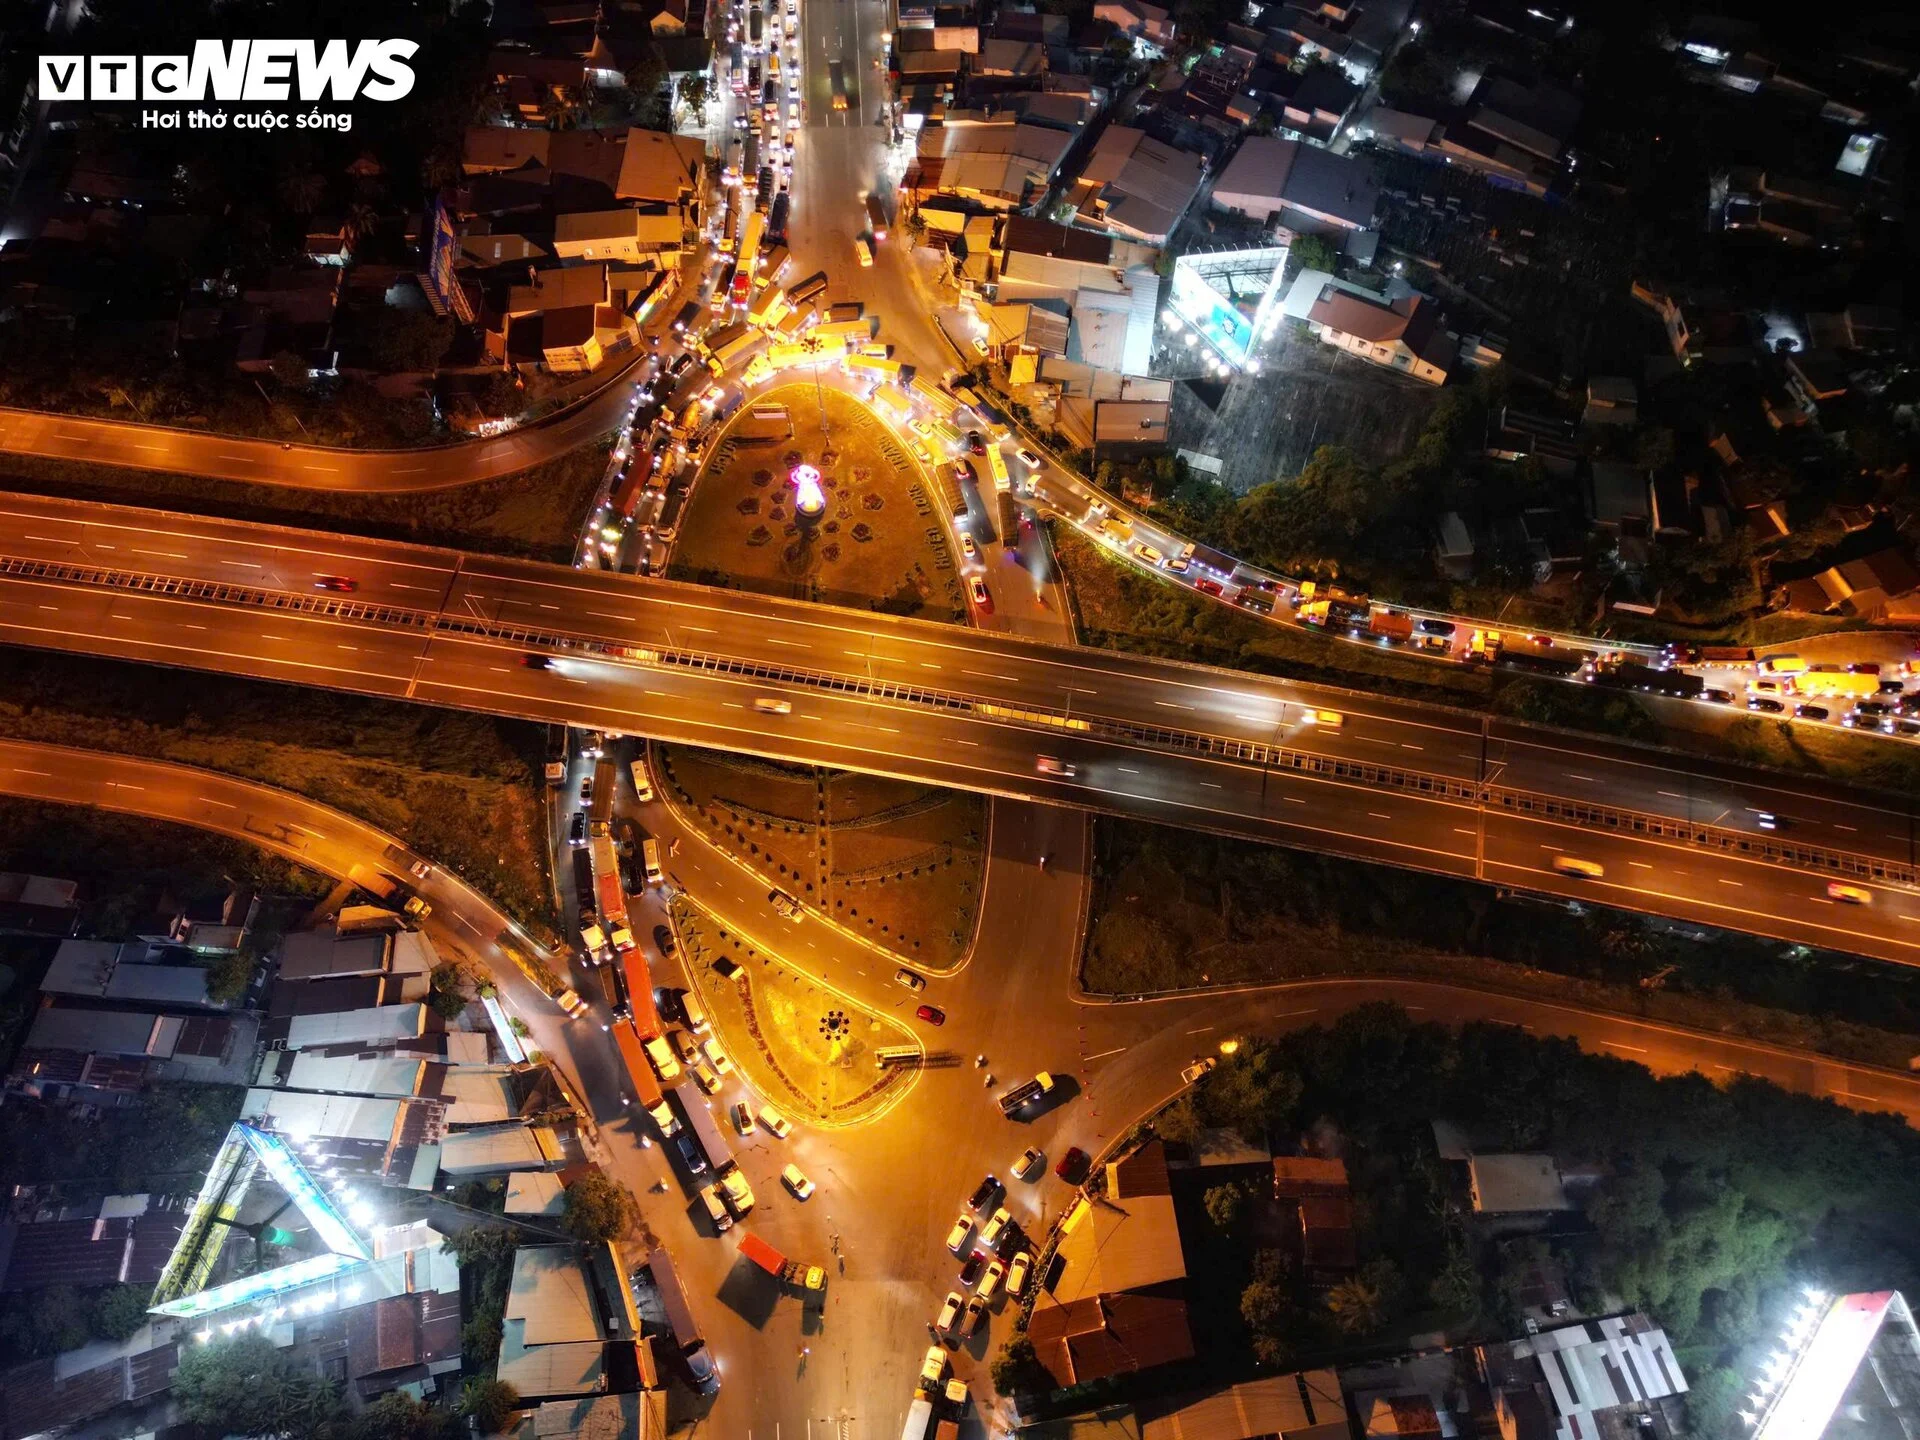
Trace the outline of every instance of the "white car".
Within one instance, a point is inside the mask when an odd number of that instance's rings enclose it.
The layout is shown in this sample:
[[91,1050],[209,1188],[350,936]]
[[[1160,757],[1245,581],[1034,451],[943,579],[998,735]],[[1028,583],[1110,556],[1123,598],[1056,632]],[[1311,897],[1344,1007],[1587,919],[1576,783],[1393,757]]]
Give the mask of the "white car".
[[977,545],[971,534],[963,531],[961,535],[961,546],[964,556],[972,558],[977,556]]
[[963,1211],[948,1235],[946,1245],[950,1252],[957,1256],[964,1253],[973,1229],[973,1217],[968,1213]]
[[785,1116],[771,1106],[762,1106],[759,1112],[759,1122],[776,1138],[784,1139],[791,1133],[792,1124]]
[[1206,1057],[1181,1070],[1181,1077],[1183,1084],[1191,1085],[1215,1068],[1218,1063],[1216,1057]]
[[1021,1155],[1012,1168],[1012,1172],[1018,1179],[1029,1180],[1041,1171],[1045,1163],[1045,1154],[1041,1149],[1029,1147]]
[[745,1101],[733,1103],[731,1110],[731,1117],[737,1133],[744,1137],[755,1133],[757,1126],[752,1110]]
[[717,1075],[704,1063],[697,1063],[690,1068],[697,1083],[703,1092],[709,1095],[717,1093],[721,1083]]
[[994,1259],[989,1264],[976,1285],[974,1294],[979,1298],[991,1301],[1005,1275],[1006,1267],[1000,1260]]
[[704,1043],[704,1051],[714,1070],[720,1075],[732,1074],[733,1068],[731,1061],[725,1054],[716,1037],[709,1037]]
[[1009,1269],[1006,1281],[1006,1293],[1010,1299],[1017,1300],[1021,1298],[1027,1285],[1032,1263],[1032,1252],[1023,1249],[1015,1255]]
[[920,1379],[922,1388],[932,1389],[939,1386],[945,1377],[948,1363],[948,1354],[944,1346],[937,1344],[928,1348],[924,1358]]
[[958,1291],[949,1291],[935,1322],[935,1330],[942,1333],[952,1333],[957,1329],[965,1302],[964,1296]]
[[742,1173],[735,1167],[727,1171],[721,1178],[720,1182],[727,1204],[737,1218],[744,1218],[754,1205],[755,1199],[749,1184]]
[[808,1199],[814,1194],[817,1187],[796,1165],[790,1163],[783,1167],[781,1174],[781,1181],[797,1199],[804,1201]]
[[1011,1224],[1010,1212],[1003,1206],[996,1210],[980,1234],[980,1248],[989,1253],[996,1251],[999,1242],[1005,1237]]

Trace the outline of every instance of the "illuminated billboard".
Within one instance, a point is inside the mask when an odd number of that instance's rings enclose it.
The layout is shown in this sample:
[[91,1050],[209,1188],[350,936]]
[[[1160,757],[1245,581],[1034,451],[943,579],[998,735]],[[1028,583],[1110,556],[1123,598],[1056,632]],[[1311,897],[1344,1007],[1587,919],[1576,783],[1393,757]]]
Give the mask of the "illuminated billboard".
[[[1845,1402],[1849,1436],[1905,1435],[1900,1418],[1920,1396],[1920,1332],[1902,1295],[1896,1291],[1868,1292],[1832,1297],[1811,1290],[1787,1327],[1779,1347],[1768,1357],[1742,1416],[1752,1428],[1752,1440],[1819,1440]],[[1875,1415],[1886,1416],[1885,1426],[1872,1424]]]
[[1162,315],[1171,328],[1188,331],[1188,344],[1205,344],[1228,367],[1239,371],[1257,367],[1253,359],[1260,343],[1272,332],[1280,313],[1280,284],[1288,251],[1286,247],[1264,247],[1246,250],[1189,254],[1176,260],[1171,285],[1171,311]]

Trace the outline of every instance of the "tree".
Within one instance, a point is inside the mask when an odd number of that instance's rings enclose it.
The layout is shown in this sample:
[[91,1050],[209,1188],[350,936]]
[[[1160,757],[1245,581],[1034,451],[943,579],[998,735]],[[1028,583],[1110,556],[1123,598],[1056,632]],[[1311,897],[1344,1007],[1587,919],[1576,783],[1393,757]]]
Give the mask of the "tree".
[[385,374],[433,372],[452,341],[455,321],[449,316],[437,316],[426,310],[415,310],[383,305],[354,307],[343,314],[342,339],[350,362],[364,364]]
[[1333,245],[1323,237],[1315,235],[1301,235],[1291,243],[1291,256],[1298,261],[1300,270],[1334,271],[1337,263],[1337,253]]
[[565,1193],[564,1226],[576,1239],[591,1242],[615,1239],[626,1233],[636,1216],[637,1207],[630,1193],[625,1187],[602,1171],[593,1169],[569,1186]]
[[1010,1338],[990,1366],[990,1377],[995,1390],[1003,1396],[1046,1394],[1054,1388],[1053,1377],[1040,1363],[1031,1340],[1024,1334],[1017,1334]]
[[708,79],[706,73],[702,72],[682,80],[679,87],[680,102],[693,112],[703,112],[708,101]]
[[133,1284],[120,1284],[93,1295],[89,1307],[89,1327],[94,1336],[116,1342],[125,1341],[138,1331],[149,1319],[148,1305],[152,1297],[152,1287]]
[[1236,1185],[1222,1185],[1210,1188],[1203,1194],[1203,1206],[1210,1222],[1218,1230],[1224,1233],[1232,1230],[1240,1216],[1245,1198],[1241,1189]]
[[279,1436],[314,1434],[339,1420],[343,1410],[339,1391],[260,1334],[245,1334],[229,1341],[189,1345],[182,1350],[173,1383],[173,1395],[186,1421],[226,1432]]
[[1429,1284],[1429,1298],[1434,1305],[1456,1314],[1472,1316],[1480,1310],[1481,1280],[1478,1270],[1462,1244],[1451,1245],[1446,1259]]
[[437,1014],[450,1020],[458,1017],[469,1002],[467,978],[459,964],[444,960],[430,973],[430,1003]]
[[402,1391],[391,1391],[363,1409],[347,1429],[347,1440],[454,1440],[462,1431],[458,1418],[451,1411],[431,1406]]
[[461,1413],[473,1421],[483,1435],[497,1433],[503,1429],[512,1413],[520,1407],[520,1395],[512,1385],[497,1379],[475,1378],[466,1383],[461,1396]]
[[1286,1312],[1286,1295],[1278,1286],[1266,1281],[1256,1280],[1243,1289],[1240,1301],[1240,1313],[1249,1328],[1257,1333],[1273,1333],[1277,1330]]
[[275,353],[269,360],[269,372],[279,384],[289,389],[306,390],[311,379],[306,361],[295,352],[283,350]]
[[1326,1305],[1334,1324],[1342,1333],[1358,1337],[1375,1334],[1387,1324],[1400,1301],[1403,1286],[1398,1269],[1391,1261],[1383,1257],[1370,1262],[1355,1275],[1336,1284],[1326,1297]]
[[1162,1140],[1177,1144],[1187,1144],[1196,1138],[1202,1128],[1191,1097],[1187,1095],[1180,1098],[1166,1108],[1154,1122],[1154,1130]]

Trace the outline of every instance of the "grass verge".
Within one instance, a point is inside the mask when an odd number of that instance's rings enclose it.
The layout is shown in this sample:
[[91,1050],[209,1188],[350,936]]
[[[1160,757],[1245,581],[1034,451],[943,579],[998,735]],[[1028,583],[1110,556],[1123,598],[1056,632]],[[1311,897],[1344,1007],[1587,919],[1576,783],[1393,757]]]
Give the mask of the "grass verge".
[[179,510],[253,522],[350,531],[376,537],[570,564],[579,531],[604,473],[611,437],[520,473],[453,489],[412,494],[378,495],[279,488],[191,476],[9,455],[0,456],[0,488],[93,501]]
[[1707,932],[1607,910],[1570,911],[1542,902],[1500,899],[1491,887],[1136,823],[1096,821],[1096,886],[1081,979],[1096,993],[1134,994],[1166,989],[1364,975],[1395,975],[1431,979],[1630,1014],[1898,1068],[1920,1047],[1920,973],[1871,961],[1720,932]]
[[494,898],[536,933],[553,930],[545,863],[542,768],[544,736],[536,725],[400,703],[201,674],[184,681],[169,672],[102,660],[17,652],[0,672],[0,734],[14,739],[88,747],[201,767],[263,782],[329,805],[393,833]]
[[[674,927],[688,960],[686,971],[735,1065],[763,1099],[795,1118],[819,1125],[845,1126],[864,1122],[886,1106],[912,1073],[909,1068],[878,1068],[875,1049],[912,1044],[914,1036],[890,1019],[864,1009],[723,927],[715,918],[682,895],[670,902]],[[724,957],[744,967],[737,981],[722,979],[711,966]]]
[[988,801],[969,793],[845,772],[792,766],[686,747],[658,746],[659,771],[669,803],[710,840],[843,926],[917,966],[940,971],[964,959],[975,929],[983,874]]

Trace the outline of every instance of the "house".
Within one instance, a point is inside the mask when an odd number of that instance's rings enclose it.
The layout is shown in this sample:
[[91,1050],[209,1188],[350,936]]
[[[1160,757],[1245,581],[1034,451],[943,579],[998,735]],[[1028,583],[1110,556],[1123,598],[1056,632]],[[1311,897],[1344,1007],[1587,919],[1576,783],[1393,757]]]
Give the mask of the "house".
[[702,173],[706,158],[705,141],[698,137],[631,128],[626,133],[613,190],[616,199],[642,204],[691,208],[697,216],[697,201],[703,190]]
[[1309,1156],[1274,1156],[1271,1167],[1274,1199],[1293,1209],[1300,1257],[1308,1280],[1317,1285],[1330,1285],[1355,1269],[1357,1262],[1350,1191],[1344,1160]]
[[1108,236],[1015,214],[1003,221],[996,245],[999,299],[1003,303],[1009,300],[1073,299],[1083,287],[1121,293],[1127,290],[1120,253],[1127,247]]
[[[1047,70],[1046,50],[1037,42],[998,37],[991,37],[978,47],[978,54],[971,67],[974,76],[990,78],[1032,80],[1043,75]],[[977,29],[966,27],[972,30],[977,40]]]
[[1522,1339],[1474,1347],[1475,1363],[1491,1396],[1493,1415],[1501,1440],[1667,1440],[1684,1433],[1682,1399],[1689,1387],[1665,1332],[1638,1312],[1539,1331]]
[[1828,601],[1820,610],[1839,610],[1861,618],[1884,623],[1905,623],[1920,611],[1920,573],[1903,547],[1890,546],[1823,571],[1812,578]]
[[656,214],[628,208],[556,215],[554,225],[554,255],[561,260],[598,260],[639,264],[645,262],[665,268],[678,268],[684,234],[682,218],[677,212]]
[[1608,376],[1594,376],[1588,381],[1586,403],[1581,422],[1587,425],[1633,425],[1637,423],[1637,389],[1633,381],[1624,377]]
[[88,1287],[118,1284],[156,1284],[184,1226],[185,1211],[155,1205],[153,1195],[111,1195],[85,1203],[77,1214],[64,1206],[57,1217],[32,1223],[0,1223],[0,1293],[35,1291],[58,1285]]
[[1633,298],[1650,309],[1660,321],[1667,343],[1675,358],[1683,362],[1687,360],[1691,336],[1680,305],[1672,296],[1644,282],[1635,280],[1630,287]]
[[658,0],[659,8],[649,17],[649,28],[655,36],[684,36],[688,31],[688,0]]
[[1094,414],[1094,443],[1096,447],[1131,447],[1154,448],[1164,447],[1167,442],[1170,404],[1116,402],[1096,402]]
[[668,1433],[666,1391],[650,1386],[639,1392],[596,1396],[592,1398],[551,1401],[541,1404],[523,1419],[518,1429],[507,1433],[514,1440],[664,1440]]
[[78,886],[76,881],[16,872],[0,872],[0,931],[39,935],[67,935],[76,927],[78,916]]
[[1144,0],[1096,0],[1092,17],[1094,21],[1112,24],[1121,33],[1164,51],[1173,43],[1177,27],[1168,10],[1148,3]]
[[1331,65],[1317,65],[1308,70],[1290,96],[1283,101],[1281,123],[1308,139],[1324,145],[1335,135],[1360,93],[1360,87],[1351,82],[1339,69]]
[[963,197],[982,207],[1003,212],[1019,208],[1050,184],[1055,170],[1073,142],[1074,131],[1017,118],[1008,123],[969,124],[950,114],[946,126],[921,132],[919,174],[903,180],[903,186],[919,194],[942,194]]
[[1627,537],[1644,537],[1648,532],[1650,506],[1648,482],[1644,473],[1630,463],[1614,461],[1594,461],[1590,479],[1590,516],[1595,527],[1609,533]]
[[1346,1401],[1335,1371],[1319,1371],[1263,1377],[1204,1393],[1143,1399],[1137,1406],[1140,1440],[1347,1440]]
[[1136,128],[1115,124],[1103,130],[1071,192],[1080,225],[1104,230],[1147,244],[1162,245],[1197,195],[1205,174],[1201,157],[1163,144]]
[[1164,1146],[1156,1140],[1109,1166],[1107,1194],[1082,1198],[1062,1223],[1062,1236],[1056,1253],[1057,1279],[1039,1298],[1027,1330],[1040,1362],[1060,1389],[1193,1357],[1194,1349],[1184,1292],[1186,1265],[1168,1179]]
[[514,1387],[524,1401],[534,1402],[599,1395],[608,1389],[603,1357],[605,1334],[593,1298],[587,1274],[571,1245],[524,1245],[516,1250],[504,1313],[497,1376]]
[[241,1083],[251,1068],[258,1026],[251,1016],[208,1015],[184,1017],[147,1010],[83,1008],[50,1004],[37,1011],[5,1082],[5,1089],[40,1098],[65,1098],[122,1103],[151,1080],[171,1079],[196,1083]]
[[464,174],[470,175],[508,172],[530,166],[545,166],[553,132],[546,129],[500,126],[475,126],[468,129],[463,143],[462,168]]
[[1294,230],[1355,232],[1372,224],[1380,193],[1379,180],[1368,161],[1287,139],[1270,136],[1249,136],[1215,183],[1211,201],[1216,207],[1271,224],[1277,218]]
[[1541,1153],[1478,1153],[1468,1156],[1469,1197],[1473,1214],[1485,1217],[1542,1217],[1574,1210],[1552,1156]]
[[1542,80],[1528,86],[1489,70],[1482,76],[1463,110],[1463,118],[1451,121],[1427,140],[1428,151],[1536,196],[1544,196],[1559,175],[1568,140],[1579,119],[1581,108],[1577,97]]
[[1369,363],[1406,373],[1430,385],[1444,384],[1456,358],[1455,342],[1442,328],[1437,304],[1422,296],[1411,296],[1383,304],[1328,285],[1309,310],[1307,318],[1310,328],[1323,341]]

